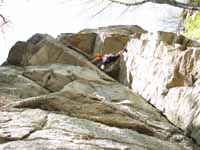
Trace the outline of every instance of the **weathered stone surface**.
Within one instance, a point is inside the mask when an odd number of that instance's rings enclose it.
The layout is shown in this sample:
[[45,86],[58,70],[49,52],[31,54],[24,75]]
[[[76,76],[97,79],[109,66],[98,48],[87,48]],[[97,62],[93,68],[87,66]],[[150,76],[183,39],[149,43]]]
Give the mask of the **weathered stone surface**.
[[27,43],[30,44],[34,45],[37,44],[43,40],[48,37],[51,37],[47,34],[43,34],[37,33],[36,34],[31,37],[31,38],[27,40]]
[[27,42],[21,42],[23,41],[16,42],[16,43],[11,49],[9,52],[9,54],[6,63],[3,64],[7,65],[29,65],[29,59],[36,53],[37,53],[40,48],[39,44],[38,46],[37,44],[43,40],[47,38],[52,38],[49,35],[45,34],[36,34],[30,38]]
[[94,69],[95,67],[89,62],[87,58],[76,51],[73,50],[68,47],[65,46],[60,43],[52,37],[48,35],[37,34],[34,36],[26,42],[19,42],[11,48],[7,59],[7,63],[11,65],[18,65],[22,66],[31,65],[41,65],[55,63],[69,64],[81,66],[87,66]]
[[125,35],[129,35],[135,33],[144,33],[148,32],[146,31],[140,27],[136,25],[116,25],[116,26],[100,27],[96,29],[85,29],[79,32],[82,33],[103,33],[112,34]]
[[[133,91],[139,94],[152,104],[159,109],[166,115],[169,120],[182,129],[189,135],[193,137],[200,144],[199,133],[200,132],[196,132],[199,127],[200,122],[198,121],[199,115],[199,86],[198,82],[199,78],[199,59],[200,49],[197,47],[189,47],[194,45],[192,41],[188,42],[183,38],[181,43],[180,39],[181,38],[169,33],[161,32],[156,33],[152,33],[144,34],[139,38],[133,38],[129,41],[128,46],[128,54],[124,56],[124,62],[121,63],[121,68],[125,68],[121,72],[121,82],[126,84],[131,87]],[[176,47],[176,43],[183,45],[185,48]]]
[[[41,86],[40,86],[31,80],[28,79],[23,76],[22,71],[23,73],[23,68],[17,67],[1,67],[0,70],[0,93],[4,100],[8,100],[12,98],[12,99],[17,98],[24,98],[37,96],[50,93],[46,90],[46,89]],[[9,99],[5,98],[7,97],[11,97]]]
[[0,143],[3,143],[7,141],[20,140],[24,138],[33,132],[37,130],[39,130],[43,128],[43,124],[45,123],[47,115],[47,113],[40,110],[36,110],[36,109],[34,110],[27,110],[20,112],[0,112],[1,117],[0,120]]
[[103,79],[109,81],[113,81],[113,79],[103,73],[96,71],[94,71],[88,68],[70,65],[52,64],[53,65],[36,66],[26,67],[25,71],[23,73],[24,76],[30,79],[38,84],[43,87],[47,89],[52,92],[55,92],[60,90],[66,85],[71,82],[75,80],[87,80],[88,82],[93,81],[97,81]]
[[[199,148],[193,142],[182,134],[180,130],[167,121],[158,111],[139,96],[133,94],[130,90],[96,70],[92,70],[86,67],[75,66],[69,65],[54,64],[50,65],[34,66],[12,68],[2,67],[2,72],[9,72],[21,75],[30,83],[34,82],[40,87],[42,87],[52,93],[35,96],[31,96],[27,98],[19,98],[14,101],[10,101],[5,105],[1,106],[0,119],[0,149],[4,150],[39,149],[53,149],[57,150],[62,149],[86,149],[91,150],[98,149],[117,149],[121,150],[128,149],[134,150],[153,149],[187,150]],[[33,92],[34,90],[29,90]]]
[[11,49],[8,56],[7,61],[8,64],[12,64],[19,65],[27,64],[28,63],[27,60],[28,59],[27,54],[29,52],[30,48],[27,43],[23,42],[17,42]]
[[126,44],[129,38],[129,35],[134,34],[139,34],[147,32],[138,26],[111,26],[109,27],[101,27],[97,29],[86,29],[76,34],[67,33],[59,35],[57,38],[60,41],[65,45],[75,47],[89,54],[94,56],[96,52],[100,53],[99,52],[103,54],[110,53],[115,53],[122,49]]
[[74,34],[67,33],[63,34],[60,34],[57,38],[60,42],[67,46],[69,46],[69,45],[80,49],[81,50],[89,54],[92,54],[93,52],[96,39],[96,33],[86,33]]
[[[7,132],[3,132],[4,137],[11,141],[0,145],[0,150],[16,150],[29,149],[33,150],[44,149],[50,150],[55,149],[55,150],[64,149],[74,150],[79,149],[97,150],[110,149],[117,149],[122,150],[127,149],[136,150],[140,150],[148,148],[151,149],[161,149],[180,150],[184,149],[182,146],[174,144],[170,142],[160,140],[156,140],[155,138],[142,135],[128,129],[120,129],[113,127],[108,126],[83,119],[76,118],[65,115],[50,113],[43,111],[35,109],[30,109],[19,113],[17,112],[11,112],[5,116],[2,124],[6,126],[5,131]],[[12,123],[20,125],[13,129],[8,130],[7,128],[12,127]],[[24,128],[31,128],[25,132],[18,132],[21,130],[25,131]],[[20,117],[18,116],[22,117],[19,120],[15,120],[15,117]],[[40,117],[35,117],[35,115],[39,115]],[[13,132],[17,133],[16,136]]]
[[103,42],[103,46],[101,51],[102,51],[103,54],[114,53],[114,54],[123,49],[127,43],[129,38],[128,36],[120,35],[110,35],[112,36],[107,36]]
[[37,44],[40,48],[37,53],[32,56],[29,61],[29,64],[33,65],[37,65],[42,64],[40,65],[46,64],[57,63],[70,64],[84,66],[90,65],[85,57],[70,49],[61,44],[54,39],[50,37],[48,37]]
[[97,33],[96,42],[95,41],[94,52],[93,54],[99,52],[103,54],[110,53],[115,53],[124,48],[128,40],[130,35],[135,34],[139,36],[141,34],[147,32],[138,26],[126,26],[120,25],[122,26],[117,26],[101,27],[97,29],[86,29],[81,31],[80,33]]

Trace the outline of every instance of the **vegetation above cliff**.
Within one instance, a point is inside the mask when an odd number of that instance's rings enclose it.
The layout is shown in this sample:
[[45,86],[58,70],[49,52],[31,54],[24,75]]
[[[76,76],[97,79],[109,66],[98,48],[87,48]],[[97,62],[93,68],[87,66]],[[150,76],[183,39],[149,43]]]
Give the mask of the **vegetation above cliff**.
[[200,39],[200,12],[198,12],[193,16],[189,16],[187,20],[185,28],[186,28],[186,32],[185,35],[190,38],[199,39]]
[[179,28],[184,28],[184,35],[188,37],[189,38],[196,39],[200,39],[200,11],[199,13],[200,7],[200,0],[192,0],[188,1],[178,0],[108,0],[115,3],[119,3],[123,5],[127,5],[128,7],[136,5],[141,5],[145,3],[150,2],[160,4],[166,4],[171,5],[173,6],[182,8],[186,10],[190,10],[190,12],[195,10],[198,11],[192,14],[194,15],[188,15],[182,18],[184,19],[185,24],[181,24],[182,27]]

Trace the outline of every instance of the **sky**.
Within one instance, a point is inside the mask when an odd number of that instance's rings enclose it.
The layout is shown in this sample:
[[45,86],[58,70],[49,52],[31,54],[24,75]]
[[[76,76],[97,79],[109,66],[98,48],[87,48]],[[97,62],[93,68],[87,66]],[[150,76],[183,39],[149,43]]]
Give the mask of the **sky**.
[[10,21],[7,25],[2,28],[4,30],[0,34],[0,49],[1,53],[0,58],[0,64],[6,60],[9,51],[12,46],[18,41],[25,41],[30,38],[33,34],[38,33],[46,33],[51,35],[55,37],[61,33],[76,33],[81,30],[87,28],[95,28],[104,26],[115,25],[133,25],[135,24],[143,27],[143,28],[152,32],[159,30],[175,31],[176,25],[173,21],[169,23],[165,21],[171,18],[175,18],[180,15],[181,9],[170,6],[165,5],[159,6],[161,5],[152,4],[148,3],[144,5],[135,7],[130,7],[128,8],[122,5],[118,4],[113,4],[106,0],[17,0],[5,0],[2,6],[0,6],[1,13]]

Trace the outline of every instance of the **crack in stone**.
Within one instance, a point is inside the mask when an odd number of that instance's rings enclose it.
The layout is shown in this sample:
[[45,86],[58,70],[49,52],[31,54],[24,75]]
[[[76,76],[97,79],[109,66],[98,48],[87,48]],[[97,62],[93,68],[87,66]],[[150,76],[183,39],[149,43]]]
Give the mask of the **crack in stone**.
[[29,132],[29,133],[25,135],[21,138],[15,141],[24,140],[29,137],[32,133],[36,132],[38,129],[35,129]]
[[[58,92],[58,91],[62,89],[62,88],[57,91],[54,91],[48,88],[48,83],[51,79],[52,77],[56,77],[55,72],[54,74],[54,70],[50,70],[52,69],[48,70],[42,78],[42,84],[37,83],[37,81],[33,80],[27,76],[25,75],[23,75],[24,77],[32,81],[36,84],[42,88],[43,88],[49,92],[50,93]],[[63,86],[65,86],[74,81],[78,79],[77,78],[76,75],[72,73],[71,75],[65,77],[68,78],[69,78],[70,81]]]
[[44,86],[41,85],[36,82],[27,76],[23,74],[22,76],[30,80],[40,87],[45,89],[46,90],[50,93],[52,93],[52,91],[51,91]]
[[16,138],[12,137],[11,136],[9,133],[9,131],[7,137],[0,137],[0,144],[3,144],[14,141],[18,141],[23,140],[36,131],[38,130],[34,129],[32,130],[28,133],[20,138],[14,137]]
[[24,136],[19,140],[24,140],[28,138],[31,134],[35,133],[36,131],[44,129],[44,128],[46,125],[48,121],[48,113],[45,117],[43,123],[42,121],[39,128],[36,128],[28,133],[28,134]]
[[62,130],[62,131],[71,133],[75,134],[79,136],[81,135],[82,136],[78,139],[82,138],[80,139],[89,140],[93,139],[96,140],[94,139],[99,140],[103,140],[112,141],[118,143],[120,143],[126,145],[136,145],[140,147],[147,148],[148,150],[149,147],[139,144],[133,142],[129,143],[131,142],[123,142],[115,139],[105,138],[95,137],[94,135],[90,135],[78,132],[71,131],[66,129],[58,128],[48,128],[51,129],[55,129]]
[[44,120],[41,125],[41,129],[44,129],[48,121],[48,114],[47,114],[44,119]]
[[[128,148],[126,144],[126,147],[122,148],[116,148],[116,145],[115,148],[112,148],[108,146],[108,147],[95,144],[89,143],[84,143],[80,142],[76,144],[82,144],[87,145],[91,146],[89,145],[94,146],[100,148],[102,148],[104,150],[129,150],[130,145],[129,147]],[[143,148],[145,148],[144,146]],[[137,146],[138,146],[138,145],[137,144]]]

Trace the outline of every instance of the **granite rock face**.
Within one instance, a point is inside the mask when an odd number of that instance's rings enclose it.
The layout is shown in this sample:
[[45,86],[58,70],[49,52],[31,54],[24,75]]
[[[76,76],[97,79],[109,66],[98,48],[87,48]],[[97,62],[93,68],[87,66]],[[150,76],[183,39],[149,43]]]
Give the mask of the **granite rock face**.
[[69,45],[77,48],[82,50],[87,53],[94,56],[96,52],[97,53],[105,54],[110,53],[115,53],[124,48],[129,40],[129,36],[133,34],[138,35],[142,33],[146,33],[146,31],[140,27],[135,25],[136,26],[119,25],[117,26],[101,27],[97,29],[85,29],[76,34],[67,33],[63,34],[60,34],[57,38],[60,42],[67,46]]
[[67,46],[72,46],[77,48],[91,55],[92,55],[95,44],[97,34],[95,33],[88,33],[80,34],[82,33],[78,34],[66,33],[64,34],[65,33],[61,34],[56,38],[60,41],[60,42]]
[[79,52],[75,51],[75,50],[65,46],[49,35],[37,34],[32,37],[26,42],[17,42],[11,49],[8,56],[7,61],[5,64],[14,65],[24,66],[31,65],[40,65],[56,63],[68,64],[82,66],[87,66],[93,68],[95,68],[88,62],[88,58],[84,57],[84,56],[79,54]]
[[192,137],[200,144],[200,133],[198,132],[200,123],[199,118],[199,93],[200,89],[199,84],[199,66],[200,50],[199,48],[200,44],[194,41],[192,41],[181,36],[176,36],[175,34],[163,32],[158,32],[156,33],[149,33],[143,34],[138,38],[132,37],[129,42],[127,46],[128,52],[121,61],[121,66],[124,70],[121,69],[120,77],[120,81],[125,84],[129,86],[132,90],[140,95],[152,104],[162,112],[172,122],[178,127],[185,131],[185,133]]
[[[34,150],[59,150],[63,149],[68,150],[76,150],[80,149],[89,150],[109,150],[113,149],[120,150],[143,150],[147,149],[156,150],[198,150],[199,146],[196,144],[179,129],[172,124],[156,109],[140,96],[134,93],[129,89],[107,75],[91,64],[83,54],[78,52],[63,45],[58,41],[45,35],[36,35],[25,43],[31,47],[30,49],[23,49],[20,59],[16,59],[12,53],[18,51],[12,47],[6,64],[0,68],[0,94],[0,150],[25,150],[29,149]],[[33,52],[33,47],[37,47],[37,50]],[[60,53],[59,57],[54,56],[58,53]]]
[[[166,120],[158,111],[139,96],[136,95],[122,85],[106,76],[86,67],[74,66],[70,65],[52,64],[53,65],[32,66],[20,68],[16,68],[15,73],[19,73],[31,83],[34,82],[39,88],[44,89],[49,93],[41,94],[39,90],[37,96],[31,95],[29,97],[19,98],[18,94],[13,93],[12,100],[5,91],[5,97],[10,101],[1,106],[0,133],[0,149],[28,149],[29,146],[33,149],[107,149],[111,148],[116,149],[152,149],[172,149],[177,150],[198,148],[191,140],[183,135],[181,131]],[[32,92],[36,93],[35,89],[25,90],[23,92]],[[50,71],[52,75],[47,75]],[[22,83],[18,83],[19,88]]]

